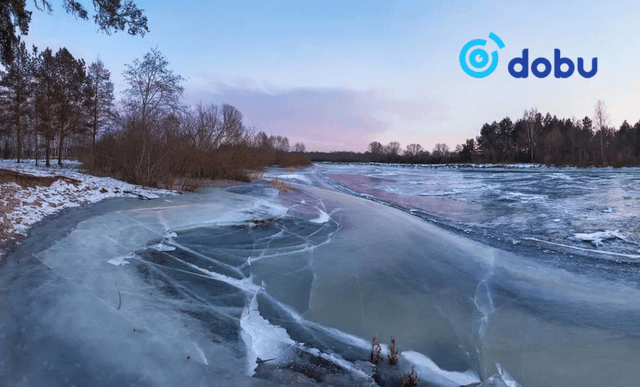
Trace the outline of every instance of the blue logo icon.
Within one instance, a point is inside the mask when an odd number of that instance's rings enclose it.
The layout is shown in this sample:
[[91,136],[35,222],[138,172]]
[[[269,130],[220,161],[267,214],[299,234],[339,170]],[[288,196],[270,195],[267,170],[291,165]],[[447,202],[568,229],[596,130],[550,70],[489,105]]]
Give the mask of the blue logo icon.
[[[554,78],[570,78],[576,70],[584,78],[591,78],[595,76],[598,70],[598,58],[594,57],[591,61],[591,67],[588,72],[585,68],[585,60],[581,57],[577,58],[577,64],[572,60],[562,56],[560,49],[554,49],[553,63],[548,59],[541,57],[534,59],[529,67],[529,49],[523,49],[521,57],[513,58],[508,64],[508,73],[515,78],[528,78],[530,71],[536,78],[545,78],[553,72]],[[476,78],[485,78],[494,72],[498,64],[498,50],[493,51],[490,55],[485,48],[487,39],[474,39],[464,45],[459,56],[459,61],[462,68],[469,76]],[[505,44],[498,36],[491,32],[488,37],[495,42],[499,49],[505,48]]]
[[[469,75],[475,78],[484,78],[491,74],[496,68],[498,64],[498,54],[497,50],[492,52],[489,54],[484,47],[488,41],[484,39],[474,39],[464,45],[460,53],[459,59],[462,69]],[[491,32],[488,37],[495,42],[498,46],[500,50],[506,46],[498,36]],[[491,56],[491,60],[489,63],[489,56]]]

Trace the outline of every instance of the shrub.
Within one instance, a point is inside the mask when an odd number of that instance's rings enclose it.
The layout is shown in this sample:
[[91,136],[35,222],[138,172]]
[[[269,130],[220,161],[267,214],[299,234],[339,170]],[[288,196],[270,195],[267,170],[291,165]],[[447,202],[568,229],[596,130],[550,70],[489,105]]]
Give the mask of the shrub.
[[417,387],[419,384],[419,377],[415,370],[413,365],[410,373],[408,374],[403,373],[402,382],[402,386],[405,387]]
[[272,165],[280,165],[284,167],[292,167],[311,165],[310,160],[306,156],[253,145],[247,140],[232,142],[214,146],[198,144],[180,129],[180,118],[166,119],[159,119],[151,123],[144,124],[134,117],[126,117],[120,122],[121,128],[101,137],[91,151],[83,154],[82,159],[85,168],[88,172],[98,175],[115,177],[133,184],[155,187],[177,188],[192,191],[205,184],[204,180],[209,179],[231,180],[249,182],[251,173]]

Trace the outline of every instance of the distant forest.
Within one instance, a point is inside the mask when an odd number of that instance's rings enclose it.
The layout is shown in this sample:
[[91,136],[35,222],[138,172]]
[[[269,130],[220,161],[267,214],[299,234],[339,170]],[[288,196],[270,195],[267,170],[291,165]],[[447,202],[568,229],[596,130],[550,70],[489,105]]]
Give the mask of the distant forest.
[[605,103],[599,100],[594,109],[593,117],[586,116],[582,119],[562,119],[548,113],[544,115],[534,109],[527,110],[522,117],[514,122],[508,117],[482,125],[479,135],[474,139],[469,139],[452,150],[445,144],[437,144],[431,152],[426,150],[420,144],[410,144],[403,150],[398,142],[392,142],[386,145],[376,142],[370,143],[366,153],[346,152],[314,152],[308,153],[312,161],[417,163],[422,164],[463,163],[539,163],[551,165],[590,166],[627,166],[640,164],[640,121],[631,126],[626,120],[617,128],[609,126],[610,120]]

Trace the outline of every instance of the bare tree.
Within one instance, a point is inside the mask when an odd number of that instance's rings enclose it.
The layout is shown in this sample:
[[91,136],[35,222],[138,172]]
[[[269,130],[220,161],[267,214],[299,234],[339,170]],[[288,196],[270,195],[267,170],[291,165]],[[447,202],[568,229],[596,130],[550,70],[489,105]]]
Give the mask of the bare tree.
[[222,116],[222,124],[219,131],[214,135],[214,146],[217,147],[224,144],[237,144],[243,139],[245,131],[243,123],[242,124],[243,116],[239,110],[232,106],[224,103],[221,110]]
[[605,136],[608,136],[609,132],[610,119],[610,115],[607,110],[605,102],[601,100],[598,100],[595,106],[594,111],[594,122],[597,136],[599,133],[599,143],[601,159],[602,164],[605,165],[606,163],[604,154],[604,150],[606,143]]
[[420,155],[424,150],[422,146],[419,144],[408,144],[404,152],[404,155],[407,156],[412,157]]
[[449,146],[443,143],[437,143],[434,148],[433,153],[435,155],[443,156],[447,156],[449,154],[450,150]]
[[290,147],[288,138],[286,136],[276,135],[278,136],[271,135],[271,143],[273,144],[273,148],[278,151],[282,151],[285,152],[289,151],[289,147]]
[[264,132],[260,132],[254,137],[255,146],[265,149],[273,149],[274,147],[274,143],[272,142],[276,139],[272,136],[270,137]]
[[206,106],[201,102],[196,105],[195,109],[190,109],[185,112],[181,120],[183,133],[190,138],[193,146],[197,148],[209,148],[213,147],[213,138],[215,133],[221,126],[219,110],[218,106],[214,104]]
[[304,143],[300,142],[298,142],[294,144],[294,152],[300,153],[304,153],[306,151],[306,147]]
[[400,143],[393,141],[395,142],[391,142],[384,147],[384,152],[386,155],[393,156],[397,156],[399,153],[401,148]]
[[534,162],[534,149],[539,135],[542,129],[541,119],[541,115],[536,108],[532,108],[525,111],[524,116],[522,121],[524,126],[525,132],[525,138],[527,142],[530,152],[531,162]]
[[146,125],[152,116],[167,114],[180,108],[180,99],[184,90],[180,83],[184,79],[179,75],[175,74],[168,68],[169,62],[157,48],[152,48],[142,60],[136,59],[128,66],[123,75],[130,87],[124,91],[126,105],[139,116],[142,124]]
[[383,152],[384,148],[382,144],[380,142],[374,141],[375,142],[371,142],[368,146],[368,152],[369,152],[375,155],[381,155]]

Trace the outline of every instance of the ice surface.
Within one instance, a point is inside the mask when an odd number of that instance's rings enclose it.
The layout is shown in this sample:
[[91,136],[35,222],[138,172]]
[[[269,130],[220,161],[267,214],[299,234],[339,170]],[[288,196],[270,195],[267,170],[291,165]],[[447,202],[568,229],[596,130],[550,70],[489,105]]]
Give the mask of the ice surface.
[[288,335],[285,329],[271,324],[261,316],[258,309],[257,292],[243,311],[240,321],[241,333],[241,337],[247,346],[248,356],[248,374],[253,375],[258,364],[256,359],[267,360],[276,360],[284,355],[284,353],[295,343]]
[[107,262],[115,266],[119,266],[129,264],[129,260],[135,258],[135,253],[131,253],[124,256],[108,259]]
[[482,383],[476,387],[522,387],[507,371],[503,369],[499,363],[496,363],[495,365],[498,371],[497,373],[493,375],[488,378]]
[[545,242],[565,245],[562,250],[573,247],[585,248],[584,243],[576,235],[590,234],[595,230],[620,230],[625,237],[621,239],[609,234],[606,238],[593,241],[592,255],[597,256],[605,252],[618,253],[620,257],[637,255],[640,250],[640,231],[636,226],[640,217],[640,195],[637,191],[637,185],[640,180],[640,168],[594,168],[582,169],[574,168],[536,167],[532,165],[506,165],[478,166],[474,165],[442,166],[367,164],[335,164],[324,163],[316,165],[316,172],[325,177],[337,187],[353,194],[401,207],[438,223],[461,230],[469,230],[470,237],[494,245],[502,240],[517,240],[554,250],[554,246]]
[[[342,188],[313,169],[295,171],[312,183],[294,184],[290,194],[277,194],[265,181],[162,200],[103,203],[87,209],[87,217],[77,220],[72,211],[46,223],[0,266],[0,380],[16,381],[13,385],[290,385],[294,377],[297,385],[330,385],[369,386],[381,371],[366,366],[372,334],[381,339],[385,352],[391,336],[396,337],[402,360],[394,371],[401,374],[415,366],[423,386],[483,385],[536,387],[556,385],[615,386],[635,385],[640,373],[635,364],[640,348],[640,295],[637,265],[573,254],[547,253],[527,241],[517,226],[503,245],[482,243],[454,227],[444,228],[425,220],[424,213],[381,199],[385,184],[399,176],[381,166],[367,166],[379,170],[358,184],[375,186],[368,197]],[[541,203],[549,209],[556,198],[547,192],[528,192],[549,198],[542,201],[502,201],[495,208],[472,201],[475,193],[456,192],[470,203],[440,208],[443,213],[461,208],[479,208],[476,217],[511,216],[525,206]],[[495,199],[503,194],[498,175],[487,180],[466,178],[462,169],[454,184],[481,190]],[[447,192],[455,192],[433,174],[418,180],[420,169],[404,168],[414,174],[396,189],[408,189],[410,181],[438,186]],[[518,179],[527,187],[545,179],[531,177],[525,168]],[[557,210],[547,218],[567,221],[567,215]],[[547,178],[559,181],[581,180],[579,175]],[[592,216],[620,216],[619,212],[603,213],[598,209]],[[487,239],[499,222],[488,221]],[[499,175],[505,173],[496,167],[483,173]],[[449,169],[423,169],[448,174]],[[566,175],[549,168],[539,170]],[[621,226],[601,230],[625,230]],[[353,166],[355,173],[365,167]]]

